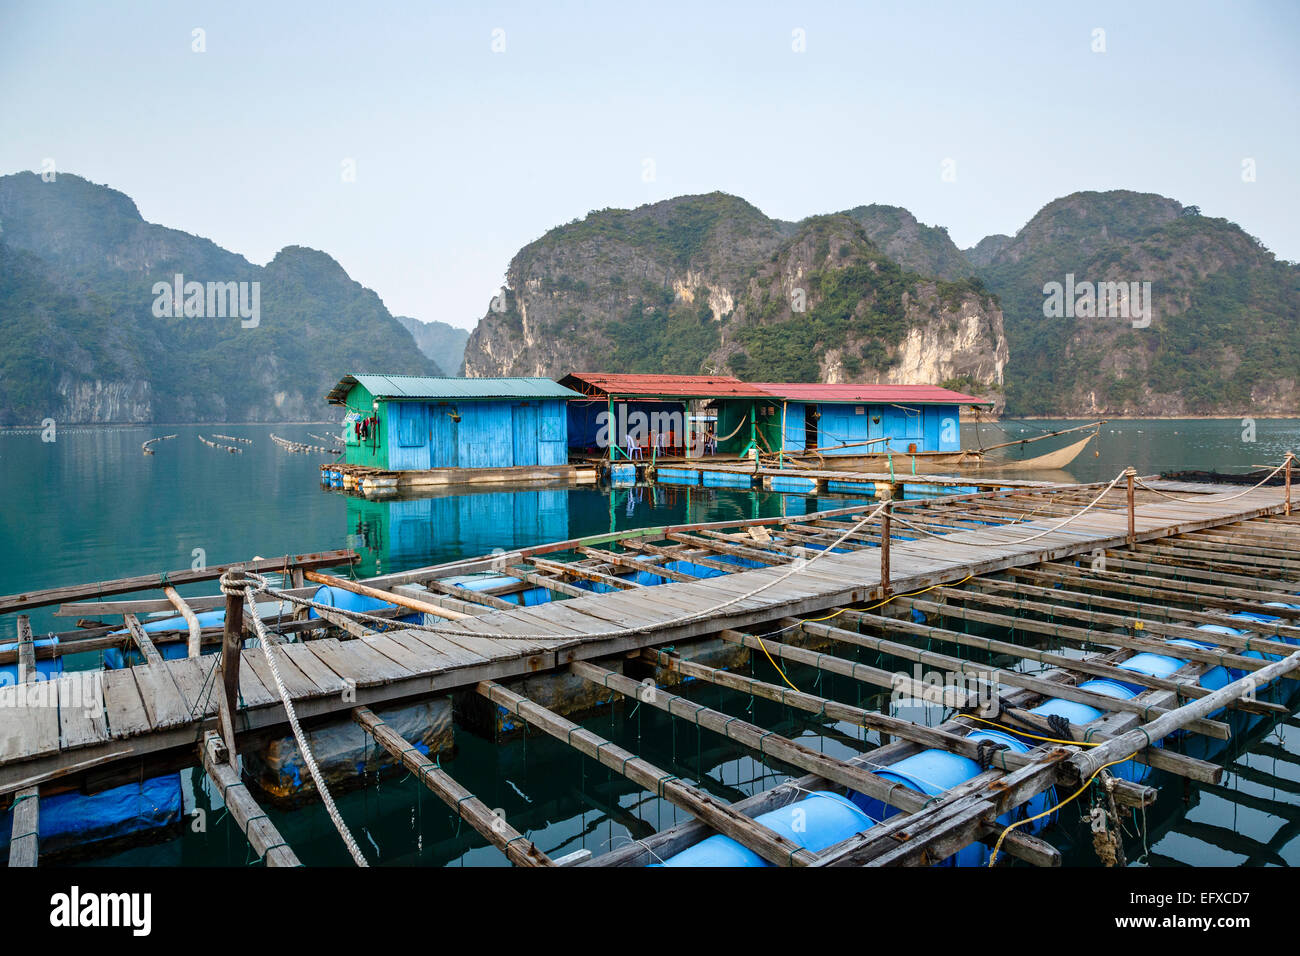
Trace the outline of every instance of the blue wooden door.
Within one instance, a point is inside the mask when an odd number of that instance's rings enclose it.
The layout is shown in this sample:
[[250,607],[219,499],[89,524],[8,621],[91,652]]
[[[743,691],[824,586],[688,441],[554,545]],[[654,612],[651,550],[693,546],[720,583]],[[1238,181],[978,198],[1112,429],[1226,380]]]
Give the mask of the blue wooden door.
[[452,415],[450,408],[446,405],[438,404],[431,407],[429,428],[431,468],[454,468],[459,466],[458,445],[458,426]]
[[534,405],[519,405],[512,408],[514,465],[519,466],[530,466],[538,464],[538,408]]

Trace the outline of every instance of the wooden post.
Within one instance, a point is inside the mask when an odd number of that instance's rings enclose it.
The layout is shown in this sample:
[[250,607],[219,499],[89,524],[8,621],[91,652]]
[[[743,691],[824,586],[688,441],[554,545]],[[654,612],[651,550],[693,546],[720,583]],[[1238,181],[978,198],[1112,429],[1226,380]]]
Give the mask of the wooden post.
[[235,737],[234,715],[239,697],[239,673],[243,634],[243,596],[237,593],[227,593],[226,598],[222,650],[221,671],[222,687],[218,697],[218,711],[221,735],[232,764],[237,753]]
[[[37,867],[39,848],[39,787],[33,786],[18,790],[12,806],[12,837],[9,849],[9,867]],[[18,682],[24,684],[37,680],[34,650],[34,639],[28,615],[20,615],[16,621],[19,641]]]
[[218,789],[229,814],[246,836],[251,846],[269,867],[298,867],[302,863],[255,801],[242,781],[240,772],[234,762],[233,753],[224,751],[218,735],[209,731],[198,744],[198,751],[204,769]]
[[881,536],[880,575],[881,579],[882,597],[888,595],[891,589],[890,580],[890,552],[892,499],[886,502],[881,518],[882,529]]
[[1125,475],[1127,482],[1127,504],[1128,522],[1127,545],[1130,550],[1134,550],[1136,546],[1135,525],[1135,490],[1134,481],[1136,474],[1135,469],[1131,466],[1126,469]]
[[1285,501],[1284,514],[1288,516],[1291,514],[1291,488],[1292,466],[1295,456],[1292,452],[1288,452],[1286,456],[1285,465]]

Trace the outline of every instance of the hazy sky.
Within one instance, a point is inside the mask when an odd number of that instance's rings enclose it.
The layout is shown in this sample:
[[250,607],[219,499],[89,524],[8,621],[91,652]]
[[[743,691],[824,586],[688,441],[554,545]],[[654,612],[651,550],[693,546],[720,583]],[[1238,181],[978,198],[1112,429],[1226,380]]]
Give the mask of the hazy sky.
[[[963,249],[991,232],[1013,232],[1051,199],[1081,189],[1127,188],[1161,193],[1237,222],[1285,259],[1300,259],[1300,209],[1294,176],[1300,167],[1300,3],[1100,3],[558,3],[70,3],[0,0],[0,173],[39,168],[43,160],[130,194],[146,219],[202,235],[261,264],[289,243],[325,249],[395,312],[470,327],[484,313],[513,253],[548,229],[602,207],[630,207],[680,194],[724,190],[748,199],[770,216],[792,219],[874,202],[904,205],[926,223],[945,225]],[[1242,161],[1253,158],[1258,180],[1243,183]],[[206,52],[193,52],[195,28],[203,29]],[[343,181],[348,160],[355,162],[355,182]],[[1100,27],[1106,52],[1092,52]],[[950,158],[956,181],[940,176]]]

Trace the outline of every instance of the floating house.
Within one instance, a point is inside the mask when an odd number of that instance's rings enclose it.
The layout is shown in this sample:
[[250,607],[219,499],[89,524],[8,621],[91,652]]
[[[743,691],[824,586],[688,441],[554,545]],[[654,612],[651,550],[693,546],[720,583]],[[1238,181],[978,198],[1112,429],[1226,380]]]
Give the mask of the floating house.
[[[857,456],[888,452],[908,454],[960,451],[960,406],[992,405],[988,401],[945,388],[928,385],[787,383],[753,383],[765,396],[764,400],[728,399],[715,402],[720,453],[745,454],[750,444],[756,444],[761,454],[781,454],[816,450],[820,455]],[[751,437],[745,425],[747,417],[754,424],[755,434]]]
[[344,464],[393,471],[414,471],[436,469],[489,469],[566,465],[569,456],[565,402],[581,395],[547,378],[465,378],[359,374],[344,376],[327,396],[327,402],[347,409],[343,424]]
[[692,433],[702,437],[709,417],[692,411],[710,402],[727,401],[745,409],[760,401],[771,401],[772,396],[757,387],[730,376],[592,373],[571,373],[560,379],[560,384],[581,394],[568,404],[569,447],[572,451],[621,459],[669,455],[688,457],[702,452],[702,441],[691,449]]

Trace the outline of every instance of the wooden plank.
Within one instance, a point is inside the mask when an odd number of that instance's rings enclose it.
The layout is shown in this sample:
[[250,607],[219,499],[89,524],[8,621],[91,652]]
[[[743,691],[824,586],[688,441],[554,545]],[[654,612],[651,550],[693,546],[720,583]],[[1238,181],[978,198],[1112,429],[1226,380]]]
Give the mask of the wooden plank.
[[153,729],[162,729],[187,723],[191,720],[189,705],[183,698],[165,662],[160,657],[157,663],[149,663],[130,668],[139,688],[141,699]]
[[127,627],[137,647],[140,651],[145,661],[150,664],[161,664],[164,660],[134,614],[128,613],[123,616]]
[[[12,813],[9,849],[9,867],[36,867],[39,851],[39,787],[28,787],[16,793],[11,809]],[[33,641],[29,618],[22,614],[17,621],[20,654],[18,672],[20,685],[30,684],[38,679],[35,664]],[[56,692],[44,702],[44,709],[51,711],[55,718],[57,732],[58,696]],[[24,695],[24,705],[29,706],[39,706],[39,702]],[[55,689],[47,685],[46,691]]]
[[113,738],[117,739],[146,733],[152,728],[134,676],[129,668],[105,671],[102,678],[104,699],[109,729]]
[[254,649],[241,651],[239,655],[240,660],[238,693],[240,709],[264,706],[279,701],[279,695],[274,686],[268,687],[260,680],[254,668],[249,665],[254,656],[259,656],[263,653],[259,647]]
[[487,658],[447,639],[430,632],[413,632],[410,637],[418,640],[447,657],[452,667],[459,667],[472,666],[487,663]]
[[[291,699],[316,696],[317,690],[315,683],[304,675],[291,658],[281,650],[288,645],[276,645],[270,651],[277,655],[276,662],[280,676]],[[256,675],[261,684],[271,693],[278,695],[274,677],[262,651],[259,647],[255,652],[250,652],[244,662]]]
[[315,696],[324,696],[342,694],[349,686],[346,680],[330,667],[313,649],[318,645],[326,643],[334,639],[281,645],[281,650],[315,686]]
[[352,679],[358,688],[390,683],[395,680],[412,676],[412,672],[386,657],[363,641],[320,641],[312,642],[312,651],[341,676]]
[[102,687],[102,673],[98,670],[66,673],[56,679],[59,706],[60,740],[60,750],[66,750],[106,742],[109,738]]
[[430,648],[423,648],[413,651],[407,644],[393,640],[389,635],[379,635],[374,637],[363,639],[364,643],[412,673],[423,673],[439,669],[446,661]]
[[170,661],[168,665],[175,683],[194,719],[204,719],[215,714],[217,710],[216,687],[219,679],[218,673],[219,655],[214,654],[195,658]]

